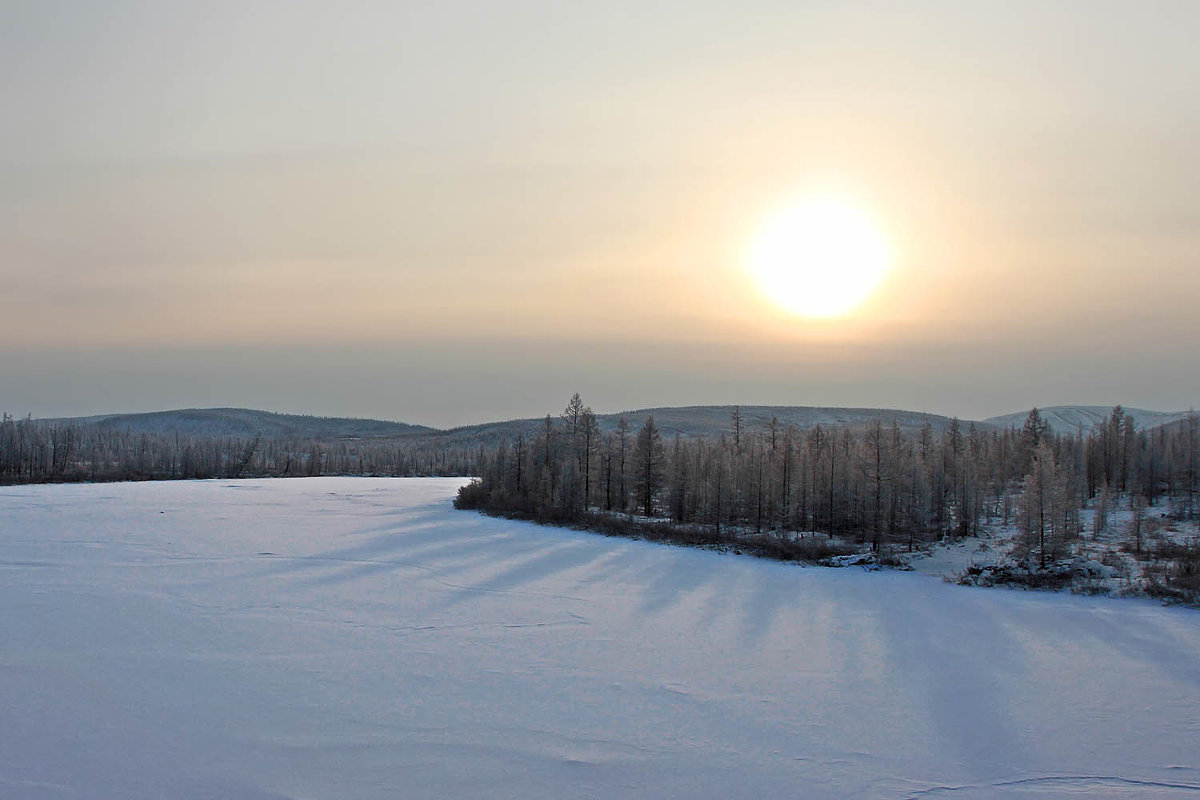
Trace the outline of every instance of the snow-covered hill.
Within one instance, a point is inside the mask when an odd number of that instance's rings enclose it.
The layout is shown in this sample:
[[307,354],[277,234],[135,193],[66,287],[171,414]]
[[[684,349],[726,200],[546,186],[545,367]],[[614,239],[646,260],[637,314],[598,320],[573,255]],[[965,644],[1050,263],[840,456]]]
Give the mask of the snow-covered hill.
[[[949,425],[950,418],[935,414],[887,409],[791,406],[750,406],[737,407],[745,430],[755,432],[765,431],[774,417],[781,426],[791,425],[801,430],[808,430],[818,425],[862,427],[879,420],[887,427],[896,422],[905,432],[915,432],[927,421],[939,432]],[[717,435],[730,432],[734,406],[690,406],[646,409],[604,416],[602,424],[614,425],[617,418],[624,415],[633,424],[639,424],[648,416],[652,415],[665,436],[672,436],[677,432],[686,437]]]
[[[1039,413],[1055,432],[1061,434],[1088,434],[1096,426],[1109,418],[1114,408],[1105,406],[1054,406],[1038,409]],[[1186,418],[1188,412],[1165,412],[1133,408],[1124,408],[1126,415],[1134,421],[1138,428],[1145,430],[1174,423]],[[1001,428],[1020,428],[1027,418],[1029,410],[989,418],[983,421]]]
[[919,574],[808,568],[537,526],[450,510],[455,479],[309,479],[3,487],[0,496],[0,795],[8,800],[199,798],[245,800],[486,797],[491,798],[959,798],[1031,797],[1182,798],[1200,794],[1200,613],[1139,601],[955,587]]
[[[179,410],[53,419],[44,422],[98,425],[135,433],[246,437],[260,435],[270,438],[296,437],[322,439],[400,437],[452,445],[489,446],[521,436],[533,437],[545,418],[533,418],[477,424],[444,430],[404,423],[370,419],[323,417],[284,414],[237,408]],[[928,420],[936,432],[944,429],[951,419],[940,415],[884,409],[825,408],[797,406],[741,406],[744,430],[753,434],[766,430],[773,416],[781,426],[790,425],[805,431],[819,424],[864,426],[878,419],[888,426],[895,420],[904,431],[913,432]],[[729,433],[734,406],[696,406],[641,409],[597,416],[602,432],[614,431],[623,417],[634,432],[652,414],[664,436],[703,437]]]
[[217,408],[213,409],[189,409],[142,413],[114,414],[88,417],[45,420],[50,423],[61,422],[98,425],[137,434],[175,434],[217,437],[245,437],[260,435],[270,438],[289,437],[323,439],[362,437],[408,436],[427,433],[434,430],[425,426],[371,419],[326,417],[286,414],[237,408]]
[[[45,420],[99,425],[141,433],[247,437],[257,435],[273,438],[291,437],[320,439],[402,437],[453,445],[490,446],[522,436],[533,437],[544,421],[543,417],[484,423],[443,430],[413,424],[370,419],[304,416],[234,408],[194,409]],[[914,433],[928,422],[936,433],[945,430],[952,418],[941,415],[893,409],[748,405],[738,407],[746,433],[765,432],[774,417],[780,425],[806,430],[818,425],[864,427],[878,420],[888,427],[895,421],[904,432]],[[651,415],[665,437],[713,437],[731,432],[734,405],[645,408],[596,416],[602,432],[614,431],[623,417],[634,431]],[[1112,408],[1100,406],[1058,406],[1038,410],[1056,432],[1074,434],[1082,430],[1085,434],[1110,414]],[[1139,409],[1125,409],[1141,429],[1174,423],[1186,417],[1188,412],[1162,412]],[[979,428],[1018,428],[1024,423],[1028,410],[977,421]],[[964,428],[972,422],[965,419],[960,421]]]
[[[902,410],[854,408],[792,406],[751,406],[738,406],[744,432],[756,434],[766,431],[773,416],[781,427],[790,425],[800,430],[808,430],[818,425],[846,425],[862,428],[878,419],[889,427],[894,420],[906,433],[916,432],[927,421],[937,433],[950,424],[950,417]],[[625,418],[633,433],[652,415],[664,438],[670,439],[677,434],[684,438],[713,437],[731,433],[734,405],[713,406],[660,407],[597,415],[597,420],[602,432],[616,431],[620,419]],[[543,423],[544,419],[526,419],[455,428],[440,435],[452,440],[479,440],[489,444],[518,435],[533,436]]]

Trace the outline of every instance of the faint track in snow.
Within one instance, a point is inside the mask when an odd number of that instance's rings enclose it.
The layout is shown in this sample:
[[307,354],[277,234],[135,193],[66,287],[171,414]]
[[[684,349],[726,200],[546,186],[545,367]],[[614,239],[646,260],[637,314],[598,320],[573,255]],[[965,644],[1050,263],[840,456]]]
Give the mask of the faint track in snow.
[[904,795],[904,800],[919,800],[925,798],[998,789],[1010,789],[1048,787],[1059,787],[1069,790],[1074,794],[1092,789],[1111,788],[1129,788],[1131,797],[1146,797],[1149,790],[1158,794],[1157,790],[1168,790],[1174,795],[1177,791],[1200,796],[1200,785],[1196,784],[1126,778],[1119,776],[1091,775],[1051,775],[1046,776],[1033,776],[989,783],[965,784],[954,786],[936,786]]
[[53,792],[57,797],[79,797],[78,792],[72,787],[59,784],[29,780],[16,780],[0,777],[0,787],[11,787],[16,790],[33,790]]

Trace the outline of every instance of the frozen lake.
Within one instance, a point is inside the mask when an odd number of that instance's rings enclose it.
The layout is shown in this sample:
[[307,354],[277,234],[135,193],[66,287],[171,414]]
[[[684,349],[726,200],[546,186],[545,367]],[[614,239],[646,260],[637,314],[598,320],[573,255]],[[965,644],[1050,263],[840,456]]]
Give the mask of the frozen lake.
[[922,798],[1055,797],[1200,798],[1200,612],[1129,601],[956,587],[919,575],[799,567],[489,519],[449,507],[459,479],[317,479],[0,487],[0,798],[22,800],[465,798]]

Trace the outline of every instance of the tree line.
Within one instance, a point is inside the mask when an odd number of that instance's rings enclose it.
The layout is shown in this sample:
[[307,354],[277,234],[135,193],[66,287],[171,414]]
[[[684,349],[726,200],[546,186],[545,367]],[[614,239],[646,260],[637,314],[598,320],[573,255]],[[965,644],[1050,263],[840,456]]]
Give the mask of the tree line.
[[[0,415],[0,483],[349,475],[409,475],[478,476],[459,496],[458,505],[496,514],[609,529],[652,523],[686,527],[713,540],[793,541],[815,533],[879,550],[887,546],[908,549],[948,537],[973,535],[988,523],[1020,526],[1028,551],[1044,563],[1082,532],[1079,509],[1092,502],[1094,528],[1101,529],[1118,501],[1129,504],[1137,524],[1150,507],[1165,503],[1168,515],[1194,521],[1200,514],[1200,418],[1193,412],[1178,424],[1142,431],[1119,405],[1096,429],[1067,436],[1053,432],[1034,408],[1020,430],[983,428],[954,419],[937,431],[929,421],[914,430],[878,421],[865,425],[820,425],[803,430],[774,421],[751,429],[735,407],[723,435],[665,441],[652,417],[635,426],[622,417],[612,431],[601,431],[595,414],[575,395],[561,414],[545,417],[537,432],[487,447],[470,441],[229,437],[133,432],[99,424],[49,423]],[[1135,548],[1142,549],[1141,525],[1135,532]]]
[[1087,501],[1099,499],[1106,508],[1119,496],[1141,508],[1165,499],[1173,516],[1197,518],[1199,419],[1192,413],[1180,425],[1141,431],[1118,405],[1103,425],[1086,434],[1060,435],[1033,408],[1020,430],[984,428],[953,419],[940,431],[927,421],[916,432],[878,421],[863,426],[819,425],[803,431],[773,419],[760,429],[749,430],[735,407],[727,431],[717,437],[665,440],[651,416],[635,428],[623,417],[613,432],[601,433],[595,415],[576,394],[557,418],[547,415],[535,437],[520,437],[479,454],[476,481],[461,490],[457,505],[505,516],[612,529],[614,518],[706,528],[718,541],[770,537],[792,540],[812,533],[852,541],[877,551],[886,546],[912,550],[922,543],[978,533],[983,523],[1018,524],[1029,552],[1044,563],[1082,531],[1079,512]]
[[381,476],[463,476],[475,474],[479,453],[475,447],[465,444],[446,445],[435,440],[355,439],[321,440],[307,438],[231,437],[154,433],[134,433],[106,425],[40,422],[29,417],[18,419],[0,414],[0,484],[54,482],[344,475]]

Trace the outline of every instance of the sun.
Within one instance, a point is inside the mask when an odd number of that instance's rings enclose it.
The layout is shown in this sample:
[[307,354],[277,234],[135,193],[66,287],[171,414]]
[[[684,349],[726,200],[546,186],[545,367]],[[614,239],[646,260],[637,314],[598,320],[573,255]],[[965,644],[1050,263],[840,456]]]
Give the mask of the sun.
[[889,267],[890,256],[887,242],[876,226],[853,206],[834,200],[813,200],[786,208],[767,219],[751,243],[746,255],[746,267],[768,299],[781,308],[796,315],[812,318],[830,318],[843,316],[858,306],[878,287]]

